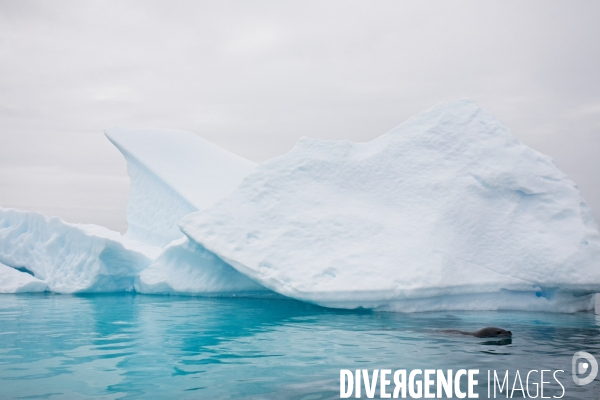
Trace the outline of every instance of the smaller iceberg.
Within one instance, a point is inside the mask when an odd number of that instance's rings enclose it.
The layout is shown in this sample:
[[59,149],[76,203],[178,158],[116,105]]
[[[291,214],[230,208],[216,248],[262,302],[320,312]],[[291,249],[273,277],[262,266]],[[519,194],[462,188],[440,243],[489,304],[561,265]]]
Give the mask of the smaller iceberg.
[[43,282],[25,271],[20,271],[0,263],[0,293],[10,293],[33,292],[42,292],[46,290],[47,285]]
[[[41,214],[0,208],[0,261],[12,268],[8,273],[24,280],[41,282],[45,290],[61,293],[92,292],[113,292],[133,290],[150,293],[164,293],[213,294],[271,292],[244,276],[215,256],[194,243],[189,243],[177,226],[180,219],[189,213],[209,206],[234,189],[248,173],[254,169],[255,164],[188,132],[158,129],[131,129],[113,128],[105,131],[106,136],[125,156],[131,181],[130,194],[127,211],[128,230],[125,236],[96,225],[69,224],[56,217],[50,218]],[[22,286],[21,291],[31,289],[36,285]],[[24,274],[14,268],[26,270],[31,274]]]
[[145,269],[141,271],[135,283],[135,290],[140,293],[155,294],[180,294],[214,296],[240,295],[249,296],[260,296],[274,293],[246,277],[195,242],[190,242],[186,237],[173,242]]
[[245,176],[255,168],[255,163],[227,151],[189,132],[163,129],[134,129],[112,128],[105,130],[106,137],[116,146],[126,159],[128,172],[131,180],[127,214],[128,229],[126,237],[156,246],[164,247],[172,241],[184,237],[177,225],[181,218],[190,213],[210,206],[236,188]]
[[135,276],[152,262],[161,250],[136,241],[125,238],[118,233],[96,225],[70,224],[57,217],[48,217],[40,213],[0,208],[0,262],[5,266],[11,267],[12,271],[3,272],[3,277],[13,279],[18,276],[18,284],[25,282],[19,291],[39,291],[41,287],[57,293],[98,292],[115,292],[132,290]]

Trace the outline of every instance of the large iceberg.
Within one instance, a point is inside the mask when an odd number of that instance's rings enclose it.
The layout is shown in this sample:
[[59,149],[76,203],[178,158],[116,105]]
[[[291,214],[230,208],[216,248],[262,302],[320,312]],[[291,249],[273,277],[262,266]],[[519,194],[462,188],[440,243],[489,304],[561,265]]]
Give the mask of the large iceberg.
[[576,186],[549,158],[524,145],[500,122],[470,100],[462,100],[437,106],[413,117],[378,139],[366,143],[338,142],[301,139],[291,152],[260,165],[235,191],[210,208],[186,216],[179,225],[186,235],[245,275],[280,294],[326,306],[351,308],[360,307],[398,311],[416,311],[457,309],[578,311],[594,308],[594,293],[600,292],[600,231]]
[[[42,288],[61,293],[90,292],[114,292],[132,290],[136,275],[151,263],[160,253],[161,249],[122,237],[120,234],[99,226],[82,224],[69,224],[57,217],[48,217],[39,213],[0,208],[0,263],[4,264],[0,272],[1,292],[38,291]],[[5,271],[4,266],[12,267],[13,271]]]
[[401,311],[468,309],[546,310],[570,312],[595,308],[593,293],[600,292],[600,232],[576,186],[548,158],[523,145],[494,117],[467,100],[437,106],[412,118],[382,137],[368,143],[330,142],[302,139],[290,153],[258,166],[187,132],[151,129],[137,130],[114,128],[105,133],[126,158],[132,185],[127,214],[129,229],[125,236],[96,225],[71,224],[36,213],[0,208],[0,293],[50,290],[58,293],[136,291],[144,293],[271,296],[273,292],[326,306]]
[[255,168],[255,163],[227,151],[189,132],[163,129],[136,129],[112,128],[104,131],[107,138],[121,151],[127,162],[128,173],[131,179],[129,200],[127,208],[127,218],[128,226],[127,237],[161,247],[184,236],[176,225],[180,219],[187,214],[210,206],[236,188],[245,176]]

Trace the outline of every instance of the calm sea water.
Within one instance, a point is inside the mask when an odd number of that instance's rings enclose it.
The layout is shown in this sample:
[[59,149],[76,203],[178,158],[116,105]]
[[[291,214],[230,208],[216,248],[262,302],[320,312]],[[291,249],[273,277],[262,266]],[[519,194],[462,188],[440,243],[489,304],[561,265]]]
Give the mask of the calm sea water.
[[[378,369],[453,368],[480,369],[478,392],[487,399],[487,370],[509,371],[511,384],[517,368],[523,376],[531,369],[565,370],[558,375],[566,390],[565,399],[600,399],[600,377],[587,386],[576,387],[571,378],[571,358],[576,351],[587,351],[600,359],[600,318],[592,313],[564,314],[501,312],[445,312],[410,314],[330,310],[290,300],[128,295],[78,295],[0,295],[0,398],[21,398],[77,399],[81,398],[216,399],[224,398],[309,399],[339,398],[339,369]],[[490,325],[513,330],[513,340],[494,340],[444,334],[441,329],[475,330]],[[545,396],[561,395],[562,390],[556,385],[546,385]]]

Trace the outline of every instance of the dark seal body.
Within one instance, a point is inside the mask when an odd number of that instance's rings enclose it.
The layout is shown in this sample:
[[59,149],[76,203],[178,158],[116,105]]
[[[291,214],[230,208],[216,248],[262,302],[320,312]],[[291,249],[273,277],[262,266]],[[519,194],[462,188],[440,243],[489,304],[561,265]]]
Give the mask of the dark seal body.
[[504,338],[508,337],[512,337],[512,332],[500,328],[492,327],[487,327],[475,332],[469,332],[457,330],[444,330],[441,332],[474,336],[480,338],[504,337]]

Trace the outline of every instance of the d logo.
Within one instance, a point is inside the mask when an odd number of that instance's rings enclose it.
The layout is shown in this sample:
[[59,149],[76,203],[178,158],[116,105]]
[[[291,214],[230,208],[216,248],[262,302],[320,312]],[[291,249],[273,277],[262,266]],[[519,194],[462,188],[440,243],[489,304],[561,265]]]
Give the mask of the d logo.
[[[590,354],[586,352],[580,351],[575,353],[572,360],[572,377],[575,384],[581,386],[586,385],[590,383],[594,380],[598,373],[598,364],[595,358]],[[590,371],[588,376],[584,378],[579,378],[577,374],[584,374],[589,371]],[[585,361],[578,361],[585,358]]]

